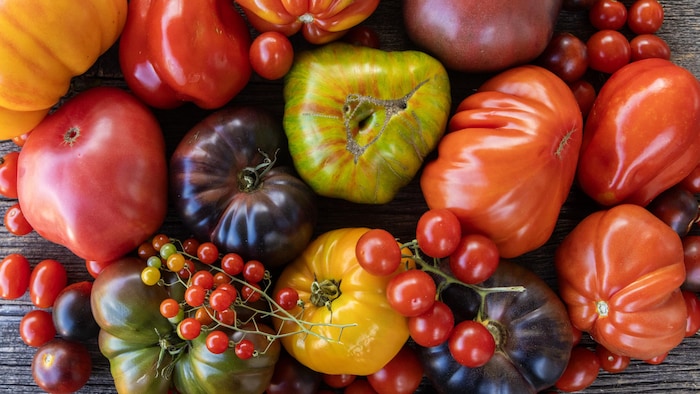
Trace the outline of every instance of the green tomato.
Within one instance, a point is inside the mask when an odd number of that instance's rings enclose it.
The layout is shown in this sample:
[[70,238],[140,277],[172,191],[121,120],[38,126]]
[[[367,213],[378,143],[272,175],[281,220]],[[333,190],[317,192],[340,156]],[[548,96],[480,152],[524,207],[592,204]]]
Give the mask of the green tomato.
[[284,81],[285,110],[283,123],[296,169],[301,177],[320,195],[360,203],[382,204],[391,201],[399,190],[413,179],[426,157],[435,147],[445,130],[451,103],[449,77],[441,63],[427,54],[417,51],[387,51],[341,43],[334,43],[298,54],[294,64]]

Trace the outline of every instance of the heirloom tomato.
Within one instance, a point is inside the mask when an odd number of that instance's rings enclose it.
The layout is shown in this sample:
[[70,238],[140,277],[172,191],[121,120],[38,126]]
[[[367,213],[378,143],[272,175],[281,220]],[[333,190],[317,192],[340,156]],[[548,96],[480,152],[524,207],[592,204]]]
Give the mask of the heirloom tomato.
[[691,173],[700,161],[700,82],[687,70],[665,59],[651,58],[630,63],[613,74],[601,88],[588,117],[584,131],[577,173],[578,182],[585,193],[602,205],[610,206],[624,202],[645,205],[663,191],[678,183]]
[[[502,260],[496,272],[482,284],[485,288],[519,286],[525,287],[523,291],[493,292],[485,296],[480,314],[482,321],[493,335],[496,343],[495,352],[488,362],[481,367],[471,368],[459,364],[451,354],[448,341],[433,347],[420,347],[420,354],[427,378],[439,393],[504,393],[508,392],[527,393],[536,393],[553,385],[566,368],[572,348],[572,328],[564,305],[553,290],[533,272],[513,262]],[[481,298],[471,288],[452,284],[442,291],[442,299],[454,312],[456,323],[474,319],[479,313]]]
[[[368,375],[378,371],[397,354],[408,339],[407,319],[394,310],[388,303],[386,295],[387,284],[395,275],[375,276],[364,270],[355,258],[355,247],[359,238],[370,229],[364,228],[343,228],[326,232],[314,239],[299,257],[285,267],[276,282],[275,293],[282,288],[290,287],[297,290],[304,307],[296,307],[288,312],[304,321],[304,325],[311,333],[301,332],[297,323],[289,319],[273,319],[273,323],[283,336],[281,340],[285,349],[301,363],[318,372],[335,375],[341,374]],[[404,264],[395,273],[404,272]]]
[[98,57],[108,50],[117,40],[124,26],[127,14],[127,0],[56,1],[24,0],[20,1],[4,1],[0,3],[0,30],[2,34],[0,41],[0,57],[3,61],[0,66],[0,139],[9,139],[27,133],[41,121],[62,96],[67,93],[73,77],[84,73],[94,64]]
[[555,226],[561,208],[568,195],[573,182],[581,139],[582,116],[576,100],[568,86],[552,72],[537,66],[520,66],[501,73],[484,83],[477,92],[464,99],[459,105],[448,126],[448,132],[438,144],[438,158],[426,165],[420,179],[423,194],[429,208],[448,208],[459,217],[463,232],[483,234],[494,240],[498,246],[501,257],[510,258],[535,249],[548,240]]
[[197,1],[177,0],[131,0],[129,4],[127,21],[119,44],[119,60],[126,82],[135,95],[151,106],[159,108],[174,108],[186,102],[192,102],[201,108],[210,109],[222,107],[243,89],[252,74],[248,53],[251,40],[246,22],[230,0],[201,0]]
[[577,329],[589,332],[593,339],[613,353],[638,359],[645,360],[664,354],[680,343],[684,337],[687,311],[680,287],[685,277],[683,245],[677,233],[645,209],[635,204],[621,204],[607,210],[595,212],[584,219],[566,237],[556,251],[555,263],[561,297],[567,305],[571,321]]
[[[217,328],[228,333],[231,341],[239,342],[244,338],[253,341],[257,349],[264,349],[270,345],[265,352],[247,360],[241,360],[235,354],[232,346],[220,354],[213,353],[206,348],[206,335],[201,335],[191,341],[181,340],[176,331],[176,326],[160,314],[160,305],[162,301],[174,296],[182,287],[178,285],[164,286],[157,285],[149,286],[142,283],[141,276],[145,263],[137,258],[124,258],[106,267],[94,282],[91,299],[93,315],[101,328],[98,341],[101,353],[108,359],[117,392],[133,394],[142,393],[169,393],[171,385],[180,393],[217,393],[224,387],[236,393],[262,393],[270,381],[280,350],[278,342],[269,343],[266,335],[255,333],[230,332],[222,328]],[[257,329],[272,333],[264,324],[258,323]],[[255,331],[256,327],[246,326],[243,328]]]
[[115,260],[132,250],[159,228],[165,218],[167,207],[167,164],[164,139],[158,122],[146,106],[125,91],[111,87],[98,87],[81,93],[68,101],[36,127],[20,152],[18,160],[18,198],[23,214],[35,231],[48,240],[64,246],[83,259],[101,261]]
[[171,158],[170,174],[173,202],[184,223],[201,239],[211,240],[221,251],[238,253],[246,260],[258,260],[269,266],[278,266],[290,261],[304,249],[312,237],[317,217],[316,199],[312,190],[293,172],[280,120],[267,111],[254,107],[233,107],[215,112],[193,127],[182,139]]
[[264,2],[255,0],[236,0],[237,4],[242,8],[248,20],[253,27],[260,32],[275,31],[290,36],[300,31],[306,40],[313,44],[324,44],[342,37],[347,31],[361,22],[371,15],[379,4],[379,0],[362,0],[346,1],[342,0],[318,1],[269,0]]
[[409,183],[421,166],[425,157],[432,151],[443,134],[449,113],[451,100],[449,80],[445,68],[435,59],[419,51],[388,51],[342,43],[332,43],[320,48],[299,53],[284,82],[284,96],[285,102],[284,127],[295,166],[302,178],[320,195],[361,203],[381,204],[391,201],[399,189]]

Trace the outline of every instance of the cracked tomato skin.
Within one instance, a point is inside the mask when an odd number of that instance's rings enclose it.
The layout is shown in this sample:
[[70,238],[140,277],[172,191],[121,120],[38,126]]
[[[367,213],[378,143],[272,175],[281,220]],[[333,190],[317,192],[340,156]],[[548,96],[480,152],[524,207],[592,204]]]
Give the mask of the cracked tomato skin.
[[372,14],[379,4],[379,0],[361,0],[347,1],[343,0],[317,1],[270,0],[265,2],[254,0],[237,0],[236,2],[244,11],[251,25],[259,32],[276,31],[289,36],[301,31],[305,39],[312,44],[323,44],[339,39],[350,29],[363,21]]
[[646,59],[631,63],[614,73],[602,87],[587,118],[580,156],[577,177],[583,191],[602,205],[610,206],[621,203],[631,203],[644,206],[663,191],[680,182],[693,171],[700,161],[700,83],[691,72],[664,59]]
[[450,121],[447,133],[439,143],[437,159],[425,165],[420,181],[423,194],[429,208],[449,208],[459,217],[464,232],[485,234],[495,241],[503,258],[511,258],[533,250],[546,243],[553,231],[561,208],[569,193],[574,177],[582,135],[582,116],[576,100],[567,85],[557,76],[541,67],[529,65],[514,68],[499,74],[482,85],[479,90],[462,101]]
[[451,102],[449,79],[445,69],[435,58],[418,51],[391,52],[334,42],[321,48],[300,53],[284,81],[284,96],[285,102],[284,125],[295,166],[301,177],[320,195],[361,203],[383,204],[392,200],[399,189],[411,181],[421,166],[426,156],[434,149],[445,130]]
[[555,264],[559,285],[559,292],[568,309],[573,326],[579,330],[589,332],[593,339],[615,354],[646,360],[664,354],[680,343],[684,337],[687,312],[680,287],[685,278],[684,253],[680,237],[669,226],[642,207],[632,204],[622,204],[609,209],[593,213],[580,222],[558,247],[555,256]]

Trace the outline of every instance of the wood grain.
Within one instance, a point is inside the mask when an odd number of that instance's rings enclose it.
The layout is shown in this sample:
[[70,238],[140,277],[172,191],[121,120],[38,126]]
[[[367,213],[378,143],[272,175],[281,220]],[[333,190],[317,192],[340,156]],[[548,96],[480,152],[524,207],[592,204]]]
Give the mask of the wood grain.
[[[687,339],[671,353],[661,365],[649,365],[635,360],[625,372],[618,374],[601,373],[595,384],[584,392],[591,393],[631,393],[700,392],[700,335]],[[366,206],[328,199],[321,199],[320,206],[322,213],[316,230],[318,234],[331,229],[348,226],[385,227],[403,240],[412,238],[418,216],[426,208],[416,179],[389,204],[378,206]],[[33,308],[27,296],[16,301],[0,301],[0,393],[35,393],[40,391],[33,381],[30,368],[34,350],[23,344],[18,335],[18,325],[22,315]],[[674,61],[700,77],[700,9],[696,0],[662,0],[666,14],[665,26],[657,33],[670,44]],[[546,280],[552,287],[556,288],[552,266],[553,253],[561,239],[584,217],[596,209],[595,205],[574,186],[561,213],[556,229],[549,242],[541,248],[515,260],[532,269]],[[66,265],[71,282],[90,279],[83,262],[64,248],[50,243],[33,234],[23,237],[12,236],[0,225],[0,257],[13,253],[22,253],[34,264],[46,258],[57,259]],[[415,49],[406,36],[402,26],[400,0],[383,0],[375,13],[365,23],[375,28],[380,35],[384,50]],[[74,80],[67,98],[94,85],[108,85],[126,87],[119,71],[116,46],[102,56],[88,73]],[[173,111],[155,111],[160,121],[167,139],[169,155],[183,134],[208,113],[187,104],[184,108]],[[283,106],[280,81],[270,82],[254,77],[244,91],[233,100],[232,105],[243,103],[265,105],[281,115]],[[94,364],[94,374],[80,393],[114,393],[108,362],[100,354],[95,343],[91,343],[90,348]],[[563,11],[557,25],[557,31],[571,31],[584,40],[594,31],[588,24],[585,12]],[[454,101],[458,102],[472,92],[488,76],[451,73]],[[172,210],[161,230],[171,235],[182,238],[188,235]],[[0,142],[0,153],[18,149],[12,142]],[[14,202],[3,198],[0,202],[0,215]],[[592,345],[589,339],[585,339],[587,344]]]

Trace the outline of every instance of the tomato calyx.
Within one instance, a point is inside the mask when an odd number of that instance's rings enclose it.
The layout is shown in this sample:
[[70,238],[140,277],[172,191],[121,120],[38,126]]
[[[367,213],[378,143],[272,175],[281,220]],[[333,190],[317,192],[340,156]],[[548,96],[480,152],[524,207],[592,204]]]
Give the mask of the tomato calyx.
[[[181,339],[176,335],[162,335],[156,328],[155,330],[158,335],[159,339],[158,343],[160,347],[158,358],[156,365],[156,376],[160,376],[167,378],[171,376],[178,359],[184,354],[188,346],[188,342]],[[166,354],[170,356],[170,360],[164,366],[163,363],[166,358]]]
[[[502,349],[505,345],[509,336],[507,331],[500,322],[493,320],[487,319],[485,320],[477,320],[486,327],[493,337],[496,345],[496,349]],[[480,312],[484,308],[480,308]]]
[[340,285],[341,281],[337,281],[333,279],[326,279],[319,282],[314,274],[314,280],[311,285],[311,293],[310,300],[313,305],[317,307],[321,307],[325,306],[328,310],[332,312],[331,305],[333,301],[341,296]]
[[258,151],[264,158],[263,162],[254,167],[244,167],[238,175],[238,186],[240,191],[249,193],[259,189],[265,176],[274,166],[277,160],[277,156],[279,149],[276,150],[272,158],[266,153],[259,149]]
[[576,131],[576,127],[572,127],[572,129],[563,136],[559,143],[554,155],[555,155],[556,158],[562,158],[565,149],[573,135]]
[[607,317],[609,312],[609,306],[606,301],[602,300],[596,302],[596,310],[599,317]]
[[80,136],[81,135],[81,131],[79,126],[72,126],[68,128],[64,134],[63,138],[63,142],[64,144],[69,146],[73,146],[74,144]]

